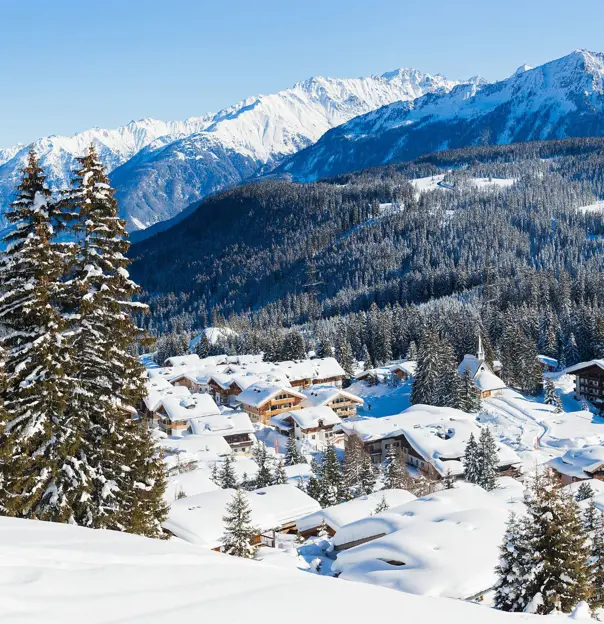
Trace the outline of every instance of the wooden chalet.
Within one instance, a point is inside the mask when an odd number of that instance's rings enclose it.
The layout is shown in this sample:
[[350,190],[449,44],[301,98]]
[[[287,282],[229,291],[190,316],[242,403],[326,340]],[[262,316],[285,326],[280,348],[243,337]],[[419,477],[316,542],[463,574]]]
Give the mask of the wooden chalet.
[[299,442],[307,442],[317,448],[321,448],[333,439],[336,434],[334,428],[341,423],[340,417],[330,408],[326,406],[319,406],[315,407],[306,407],[271,417],[269,424],[274,425],[283,435],[289,435],[293,430],[294,438]]
[[575,375],[575,398],[587,400],[600,410],[604,412],[604,360],[600,359],[580,363],[570,367],[566,368],[565,373]]
[[321,386],[313,386],[307,389],[304,393],[306,398],[303,403],[303,407],[327,407],[332,409],[339,418],[343,419],[357,416],[357,407],[363,405],[364,401],[359,397],[336,386],[328,385]]
[[259,422],[267,425],[271,417],[286,412],[302,408],[302,403],[306,397],[299,391],[281,384],[274,384],[263,382],[258,382],[250,386],[238,395],[238,399],[243,410],[249,415],[252,422]]

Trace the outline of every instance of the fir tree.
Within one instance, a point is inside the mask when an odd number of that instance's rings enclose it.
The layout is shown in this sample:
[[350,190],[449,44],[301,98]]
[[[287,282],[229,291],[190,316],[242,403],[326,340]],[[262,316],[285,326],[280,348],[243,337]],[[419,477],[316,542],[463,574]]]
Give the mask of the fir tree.
[[544,400],[545,404],[552,405],[552,406],[556,404],[557,395],[553,381],[548,377],[545,383],[545,387]]
[[498,452],[495,440],[489,428],[485,427],[481,431],[478,443],[478,454],[477,458],[478,466],[478,478],[476,483],[488,491],[494,490],[497,485]]
[[591,587],[590,606],[592,610],[601,609],[604,605],[604,526],[602,513],[590,503],[590,507],[594,507],[595,513],[591,524],[593,528],[590,531],[590,583]]
[[195,352],[202,360],[210,355],[212,348],[207,334],[204,332],[195,344]]
[[590,501],[585,508],[583,512],[583,522],[586,529],[590,533],[596,530],[601,527],[601,513],[594,503]]
[[464,456],[462,460],[464,468],[464,477],[467,482],[477,484],[480,478],[479,450],[478,445],[473,434],[471,432],[465,451]]
[[251,519],[252,518],[250,505],[246,495],[239,487],[234,494],[232,500],[227,504],[226,511],[226,515],[222,518],[226,529],[222,538],[223,551],[230,555],[245,558],[255,558],[257,551],[257,547],[254,542],[259,530],[253,527]]
[[305,459],[300,453],[297,448],[296,442],[293,430],[289,434],[285,458],[285,465],[290,466],[298,464],[305,463]]
[[166,509],[162,503],[165,480],[159,453],[147,428],[132,422],[126,408],[139,404],[144,395],[143,367],[129,349],[142,334],[131,320],[131,312],[145,310],[146,306],[130,301],[139,288],[128,276],[126,253],[129,247],[124,221],[118,218],[118,206],[103,166],[91,145],[87,154],[79,159],[70,190],[61,202],[63,224],[71,227],[77,240],[70,269],[69,289],[64,304],[71,307],[71,358],[74,379],[68,410],[71,414],[87,414],[92,424],[82,435],[87,459],[94,472],[90,494],[82,500],[76,521],[93,527],[126,530],[150,536],[159,536]]
[[334,350],[328,338],[324,335],[322,335],[319,340],[319,342],[316,351],[316,357],[320,358],[334,357]]
[[411,404],[417,404],[438,405],[439,391],[441,387],[441,365],[439,343],[437,334],[432,328],[425,331],[421,342],[417,368],[413,383],[411,398]]
[[322,502],[323,498],[323,494],[320,483],[319,479],[315,476],[311,476],[308,480],[305,490],[306,494],[312,498],[317,501],[323,506]]
[[352,435],[347,438],[345,443],[344,456],[342,467],[342,474],[343,486],[346,498],[351,499],[361,494],[362,489],[361,476],[363,469],[363,459],[364,449],[362,441],[358,435]]
[[285,470],[283,460],[279,460],[276,464],[274,471],[273,480],[273,485],[288,484],[288,479],[287,474]]
[[63,280],[69,256],[65,248],[52,243],[54,208],[33,148],[31,148],[15,200],[5,216],[15,227],[5,238],[7,250],[0,267],[0,280],[4,289],[0,299],[0,321],[6,330],[0,341],[5,354],[3,399],[4,407],[0,424],[0,457],[1,475],[0,508],[5,515],[63,522],[76,522],[80,501],[87,498],[94,472],[87,462],[81,439],[88,426],[86,414],[66,411],[71,385],[72,360],[68,348],[68,322],[62,304],[65,299]]
[[373,513],[376,514],[388,510],[390,507],[387,502],[384,494],[381,498]]
[[588,481],[583,481],[580,485],[577,491],[575,498],[578,502],[589,499],[593,498],[595,493],[591,485]]
[[258,442],[254,449],[254,458],[259,467],[255,478],[256,488],[261,488],[269,486],[274,483],[274,479],[271,465],[266,446],[262,441],[258,441]]
[[448,468],[443,477],[443,485],[444,489],[454,489],[455,487],[455,479],[450,469],[449,470]]
[[227,455],[222,465],[220,472],[219,482],[222,489],[234,489],[238,487],[237,479],[234,468],[234,460],[231,455]]
[[476,391],[475,385],[474,385],[469,367],[466,367],[461,378],[461,409],[466,412],[471,413],[479,412],[481,405],[481,401]]
[[326,522],[325,518],[323,518],[319,527],[317,534],[318,537],[325,538],[329,537],[330,534],[328,526]]
[[323,507],[327,507],[337,504],[345,499],[340,465],[333,444],[328,443],[323,454],[319,484],[321,493],[321,503]]
[[377,480],[376,470],[372,463],[371,457],[367,452],[363,451],[361,463],[360,483],[361,487],[361,492],[364,494],[369,494],[374,491]]
[[410,491],[412,488],[412,481],[406,469],[401,460],[400,453],[395,449],[391,447],[387,455],[384,470],[383,481],[384,489],[402,489]]
[[495,588],[494,604],[497,609],[510,612],[522,612],[530,601],[529,588],[534,584],[535,570],[533,556],[532,539],[529,521],[527,517],[519,518],[512,513],[509,518],[505,535],[500,550],[500,560],[495,572],[498,578]]

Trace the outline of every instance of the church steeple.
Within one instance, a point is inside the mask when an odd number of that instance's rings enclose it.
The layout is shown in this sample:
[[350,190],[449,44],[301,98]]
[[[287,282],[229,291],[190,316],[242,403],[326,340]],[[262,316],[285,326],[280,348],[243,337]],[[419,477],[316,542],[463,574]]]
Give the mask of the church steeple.
[[485,355],[484,350],[482,344],[481,336],[479,333],[478,340],[478,348],[477,357],[480,362],[484,362],[485,359]]

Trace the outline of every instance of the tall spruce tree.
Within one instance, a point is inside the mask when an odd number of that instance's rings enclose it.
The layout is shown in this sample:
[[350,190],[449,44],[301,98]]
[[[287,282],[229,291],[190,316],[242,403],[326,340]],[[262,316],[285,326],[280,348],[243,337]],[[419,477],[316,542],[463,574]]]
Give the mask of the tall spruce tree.
[[424,331],[420,345],[417,368],[412,387],[411,400],[412,405],[419,404],[438,405],[439,393],[441,386],[441,354],[438,335],[434,329],[429,328]]
[[82,504],[77,522],[88,526],[124,530],[152,536],[161,535],[161,523],[167,511],[162,503],[165,479],[158,451],[146,426],[132,421],[127,408],[138,404],[144,395],[143,368],[131,351],[132,344],[141,337],[141,332],[132,321],[131,314],[147,307],[131,300],[139,288],[128,276],[126,252],[129,246],[124,221],[119,218],[117,202],[102,164],[92,145],[85,156],[78,158],[70,189],[61,202],[63,219],[76,237],[76,246],[71,266],[67,304],[72,310],[71,360],[73,368],[73,387],[68,401],[71,414],[83,413],[88,415],[92,426],[85,433],[86,457],[95,472],[90,494]]
[[498,452],[495,440],[489,428],[485,426],[481,431],[478,443],[477,457],[478,471],[478,477],[476,483],[488,491],[494,490],[497,485]]
[[15,226],[5,238],[7,248],[0,267],[0,280],[3,290],[0,300],[0,320],[6,331],[0,342],[5,353],[3,398],[4,408],[0,425],[0,464],[1,472],[0,509],[4,515],[63,522],[75,522],[80,501],[87,497],[91,479],[94,475],[81,448],[81,438],[87,429],[86,415],[67,411],[73,362],[69,352],[67,317],[61,304],[65,297],[63,281],[69,256],[64,246],[53,244],[53,218],[55,211],[45,179],[32,147],[17,190],[17,196],[5,216]]
[[461,409],[466,412],[470,413],[479,412],[481,405],[481,401],[479,395],[477,394],[475,385],[474,385],[469,367],[466,367],[461,377]]
[[383,471],[383,479],[384,489],[403,489],[411,492],[413,486],[413,482],[408,472],[402,462],[400,453],[395,449],[391,447],[388,452]]
[[293,429],[288,436],[288,440],[285,457],[285,466],[290,466],[302,463],[305,463],[305,459],[298,450],[297,447],[295,437]]
[[257,546],[254,542],[259,530],[254,527],[252,523],[252,517],[250,505],[246,495],[239,487],[234,494],[232,500],[226,505],[226,513],[223,519],[225,530],[222,540],[223,550],[227,554],[243,558],[255,558],[257,551]]
[[321,493],[321,503],[323,507],[331,506],[343,501],[345,496],[341,471],[335,448],[332,443],[328,443],[323,454],[319,484]]

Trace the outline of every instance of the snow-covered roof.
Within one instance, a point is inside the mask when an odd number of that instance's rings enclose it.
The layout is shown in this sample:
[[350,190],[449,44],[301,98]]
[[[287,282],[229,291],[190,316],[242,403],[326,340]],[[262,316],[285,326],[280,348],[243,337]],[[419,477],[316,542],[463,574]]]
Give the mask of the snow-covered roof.
[[342,397],[348,400],[362,405],[365,402],[358,396],[332,385],[315,385],[308,388],[304,391],[305,399],[302,404],[306,407],[325,405],[337,398]]
[[264,382],[258,382],[246,388],[243,392],[238,395],[238,400],[243,404],[255,407],[259,407],[269,400],[282,393],[286,393],[302,399],[305,398],[303,394],[290,387],[280,384],[276,384]]
[[410,361],[398,362],[394,364],[390,367],[392,371],[396,370],[400,370],[412,378],[416,374],[417,366],[417,361],[408,360]]
[[247,413],[234,411],[228,413],[200,418],[191,420],[190,423],[193,434],[201,436],[228,436],[242,434],[249,434],[254,432],[254,428]]
[[203,493],[220,489],[211,479],[207,471],[199,469],[178,474],[168,477],[164,497],[167,504],[171,504],[183,494],[188,497]]
[[288,412],[281,414],[281,420],[292,420],[303,430],[324,426],[330,426],[342,423],[342,421],[330,407],[324,406],[318,406],[316,407],[308,407]]
[[548,465],[560,473],[572,477],[580,479],[586,479],[599,470],[604,464],[604,445],[600,445],[586,446],[582,448],[568,450],[563,456],[554,458],[548,462]]
[[262,381],[260,378],[252,374],[241,374],[237,373],[233,374],[221,373],[211,375],[210,379],[212,380],[223,389],[228,389],[233,384],[237,385],[241,390],[245,390],[249,386]]
[[334,544],[338,547],[357,540],[383,536],[355,547],[339,552],[331,570],[340,573],[340,578],[353,581],[378,584],[414,594],[465,599],[493,586],[496,580],[495,568],[499,560],[499,550],[510,511],[522,512],[522,484],[509,478],[502,478],[503,489],[490,493],[477,486],[461,482],[453,489],[443,490],[344,526],[334,535]]
[[415,499],[414,495],[405,490],[395,489],[385,489],[368,495],[362,496],[340,504],[324,508],[314,513],[299,519],[296,524],[298,530],[304,532],[320,526],[323,520],[332,530],[336,531],[346,525],[371,515],[384,497],[389,507],[396,507]]
[[[48,622],[103,624],[110,622],[158,624],[173,624],[177,622],[197,622],[263,624],[281,624],[286,612],[288,624],[308,624],[309,610],[324,622],[345,621],[349,624],[365,624],[375,619],[376,604],[383,613],[403,614],[410,621],[455,624],[541,624],[544,616],[507,613],[459,601],[420,597],[363,584],[352,584],[320,575],[304,573],[297,569],[299,562],[295,554],[274,549],[277,566],[223,555],[177,540],[155,540],[121,532],[87,529],[73,525],[0,517],[0,551],[7,553],[2,570],[5,586],[10,588],[10,605],[3,609],[3,623]],[[313,603],[309,608],[291,608],[307,599]],[[576,620],[560,614],[557,619],[569,623]]]
[[[232,500],[235,490],[231,489],[221,489],[174,501],[170,509],[164,527],[178,537],[186,541],[211,548],[220,546],[224,530],[223,516],[225,515],[227,504]],[[263,532],[294,522],[299,518],[319,510],[321,505],[297,487],[290,485],[276,485],[244,493],[250,504],[252,524]]]
[[186,354],[188,355],[176,356],[172,356],[167,358],[164,363],[165,366],[176,367],[190,367],[201,366],[201,362],[199,356],[196,354]]
[[181,397],[172,395],[167,395],[161,399],[161,404],[168,418],[173,422],[188,420],[217,415],[220,415],[220,410],[212,398],[209,394],[196,393]]
[[593,360],[582,362],[566,368],[565,371],[566,374],[573,374],[581,370],[589,367],[596,366],[604,370],[604,359],[593,359]]
[[335,357],[327,357],[325,358],[318,358],[311,360],[315,370],[314,378],[321,379],[337,377],[343,377],[347,374],[345,372]]
[[[471,434],[477,439],[480,434],[480,426],[473,415],[451,408],[422,405],[415,405],[397,415],[380,418],[361,418],[344,420],[340,426],[348,434],[356,433],[365,442],[400,436],[404,436],[419,455],[431,463],[442,476],[449,471],[454,475],[463,474],[463,466],[461,460]],[[520,463],[520,457],[508,446],[497,443],[499,455],[499,466],[505,466]]]
[[558,367],[558,360],[554,358],[544,355],[538,355],[537,358],[540,363],[549,367],[556,368]]
[[479,369],[479,370],[474,378],[474,383],[478,389],[484,392],[502,389],[506,389],[506,384],[495,374],[488,370]]
[[189,389],[185,386],[172,386],[167,380],[162,377],[154,377],[145,382],[146,395],[144,398],[144,403],[149,411],[154,412],[159,408],[164,398],[172,396],[182,398],[190,395]]

